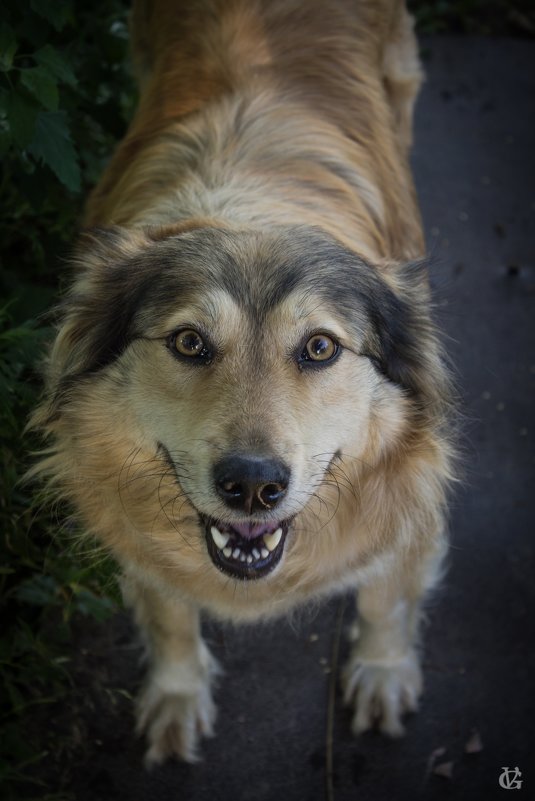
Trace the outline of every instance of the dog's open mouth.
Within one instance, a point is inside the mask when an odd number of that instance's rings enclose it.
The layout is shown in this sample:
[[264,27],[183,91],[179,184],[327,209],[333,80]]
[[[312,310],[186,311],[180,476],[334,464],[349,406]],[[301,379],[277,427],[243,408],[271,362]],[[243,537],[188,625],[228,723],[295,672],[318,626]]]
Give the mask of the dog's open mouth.
[[201,515],[201,521],[204,526],[208,552],[216,567],[229,576],[243,580],[251,580],[260,578],[272,571],[280,561],[289,527],[290,520],[268,523],[252,523],[248,522],[228,524],[207,516]]

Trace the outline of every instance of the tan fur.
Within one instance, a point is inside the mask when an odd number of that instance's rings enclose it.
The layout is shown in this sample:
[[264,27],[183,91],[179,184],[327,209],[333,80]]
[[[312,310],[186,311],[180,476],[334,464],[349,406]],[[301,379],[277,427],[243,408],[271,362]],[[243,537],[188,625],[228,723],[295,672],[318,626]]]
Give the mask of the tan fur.
[[133,14],[150,49],[143,57],[149,63],[136,117],[87,208],[87,225],[166,223],[202,213],[237,224],[292,222],[317,224],[371,257],[406,259],[421,254],[424,245],[405,151],[410,138],[412,107],[421,78],[411,25],[401,2],[307,2],[306,7],[294,2],[232,2],[212,0],[197,5],[155,1],[145,13],[141,3]]
[[[147,639],[153,665],[140,704],[140,727],[149,735],[149,763],[173,754],[195,759],[197,727],[210,734],[214,715],[209,682],[215,668],[199,636],[198,609],[238,621],[283,614],[297,604],[345,588],[360,587],[360,634],[345,675],[348,702],[356,700],[355,732],[370,728],[378,711],[384,731],[400,734],[402,711],[414,708],[422,685],[415,647],[420,599],[436,580],[445,547],[443,513],[452,453],[445,428],[447,382],[434,338],[422,343],[422,362],[429,365],[424,404],[418,411],[405,391],[383,379],[365,358],[346,359],[313,380],[303,381],[284,356],[304,331],[320,328],[357,348],[337,311],[296,290],[266,315],[262,343],[251,357],[252,322],[228,293],[207,286],[205,294],[162,321],[145,321],[149,332],[103,370],[77,379],[57,413],[52,400],[63,378],[83,369],[84,343],[94,324],[77,309],[67,312],[49,361],[49,397],[34,418],[54,443],[39,468],[75,506],[86,528],[113,552],[125,572],[128,598]],[[397,264],[423,255],[423,237],[407,160],[413,103],[422,78],[410,18],[401,2],[213,0],[196,3],[136,2],[131,20],[134,55],[141,86],[140,108],[88,205],[86,221],[89,226],[119,226],[122,235],[111,245],[96,238],[82,239],[78,257],[84,269],[72,297],[94,294],[109,265],[151,251],[155,244],[198,236],[211,228],[233,233],[277,230],[277,226],[315,226],[374,264],[395,293],[403,286]],[[272,574],[253,582],[233,581],[216,570],[208,558],[194,506],[210,507],[209,468],[219,453],[231,447],[247,448],[261,438],[291,463],[297,489],[284,508],[288,516],[296,514],[282,563]],[[216,331],[226,355],[214,378],[198,369],[185,380],[173,373],[161,341],[165,333],[191,318]],[[157,452],[157,441],[185,454],[183,487]],[[253,265],[243,282],[262,282]],[[329,467],[330,456],[344,443],[341,458]],[[423,306],[428,302],[425,282],[417,290]]]

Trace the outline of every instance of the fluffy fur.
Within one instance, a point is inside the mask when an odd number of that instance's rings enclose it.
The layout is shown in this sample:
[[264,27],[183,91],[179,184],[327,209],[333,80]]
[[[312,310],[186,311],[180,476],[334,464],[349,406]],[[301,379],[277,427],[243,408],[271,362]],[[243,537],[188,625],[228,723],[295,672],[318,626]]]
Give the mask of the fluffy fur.
[[[141,94],[136,116],[87,206],[86,225],[75,256],[77,276],[67,297],[48,367],[46,396],[34,419],[51,444],[38,469],[77,510],[86,529],[112,551],[123,569],[125,596],[146,639],[151,661],[147,683],[139,702],[139,729],[147,733],[149,764],[171,755],[196,759],[198,733],[211,734],[215,713],[210,687],[217,668],[201,638],[199,611],[238,621],[274,616],[310,599],[347,588],[358,588],[359,634],[344,674],[347,701],[355,706],[354,729],[358,734],[378,721],[385,733],[400,734],[402,712],[415,708],[422,684],[416,645],[421,598],[436,581],[445,547],[444,508],[452,454],[447,422],[450,396],[448,379],[430,317],[422,232],[408,162],[412,108],[422,78],[411,21],[401,1],[202,0],[198,3],[139,0],[132,11],[132,41]],[[287,537],[278,563],[266,575],[235,577],[218,568],[207,547],[206,519],[228,526],[287,526]],[[214,488],[214,469],[228,454],[277,460],[291,477],[280,501],[261,512],[232,511]],[[210,358],[200,362],[177,356],[172,333],[187,328],[199,332],[210,345]],[[303,359],[303,344],[319,331],[339,345],[338,358],[321,365]]]

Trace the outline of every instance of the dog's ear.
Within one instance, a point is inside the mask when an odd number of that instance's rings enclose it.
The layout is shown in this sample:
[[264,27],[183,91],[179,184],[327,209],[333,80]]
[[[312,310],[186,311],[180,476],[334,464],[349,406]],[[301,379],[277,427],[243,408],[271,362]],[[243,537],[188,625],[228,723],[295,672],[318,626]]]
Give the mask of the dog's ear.
[[131,337],[131,327],[135,312],[154,275],[150,260],[140,258],[152,242],[144,231],[114,228],[87,230],[80,235],[72,259],[75,276],[71,288],[57,309],[59,321],[58,333],[50,354],[47,367],[47,391],[55,407],[77,379],[103,368],[121,353]]
[[372,293],[368,309],[372,325],[372,335],[368,344],[368,353],[378,368],[389,380],[403,388],[420,409],[441,406],[451,395],[450,383],[435,326],[429,313],[430,295],[426,262],[418,262],[404,265],[392,265],[382,274],[381,287]]

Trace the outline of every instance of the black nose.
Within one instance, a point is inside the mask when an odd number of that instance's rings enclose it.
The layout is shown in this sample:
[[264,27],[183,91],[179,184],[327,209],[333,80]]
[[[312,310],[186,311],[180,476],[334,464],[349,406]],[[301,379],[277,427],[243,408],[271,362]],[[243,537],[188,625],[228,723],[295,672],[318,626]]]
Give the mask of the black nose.
[[243,511],[249,514],[269,510],[276,506],[286,493],[290,477],[290,469],[281,461],[276,459],[244,455],[232,455],[221,460],[214,465],[213,474],[216,489],[219,495],[230,508]]

